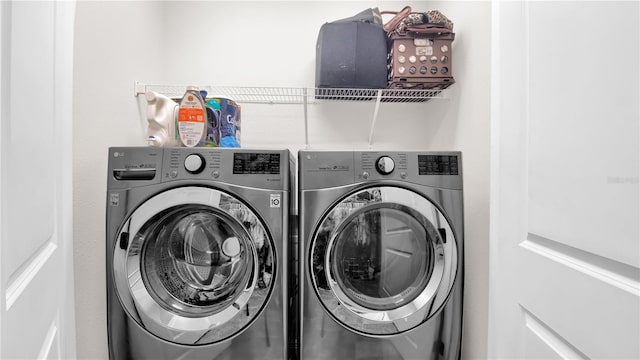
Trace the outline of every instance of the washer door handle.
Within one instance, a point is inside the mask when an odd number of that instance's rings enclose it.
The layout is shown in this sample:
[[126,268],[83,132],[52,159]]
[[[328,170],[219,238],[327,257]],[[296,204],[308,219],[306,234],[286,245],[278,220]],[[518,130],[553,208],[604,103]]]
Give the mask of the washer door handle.
[[119,245],[120,249],[125,250],[128,248],[129,240],[129,233],[127,232],[121,232],[120,234]]

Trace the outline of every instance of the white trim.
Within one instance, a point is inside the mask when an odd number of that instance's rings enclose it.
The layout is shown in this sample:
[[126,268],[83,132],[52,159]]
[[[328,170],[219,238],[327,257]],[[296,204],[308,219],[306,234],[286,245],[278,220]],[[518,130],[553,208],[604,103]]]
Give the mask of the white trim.
[[552,350],[562,359],[590,359],[578,350],[566,340],[546,325],[527,310],[523,308],[525,325],[529,330]]
[[501,7],[499,1],[493,0],[491,4],[491,71],[490,124],[490,152],[489,217],[489,286],[487,351],[486,358],[494,358],[498,352],[497,345],[493,339],[498,339],[499,329],[499,324],[497,320],[497,315],[501,310],[496,302],[491,300],[497,298],[498,294],[496,274],[498,274],[499,267],[498,263],[500,251],[498,242],[499,236],[499,222],[500,198],[499,194],[500,184],[500,125],[501,115],[499,97],[501,89],[500,82],[501,78],[500,69],[501,64],[500,57],[500,21]]
[[54,92],[56,100],[54,101],[55,121],[54,128],[60,141],[56,142],[61,160],[57,175],[56,189],[58,198],[56,212],[56,232],[60,246],[59,253],[63,266],[64,286],[61,290],[60,307],[58,311],[56,335],[58,348],[54,358],[72,359],[76,358],[75,289],[74,283],[73,210],[72,160],[73,102],[73,78],[74,36],[76,5],[76,0],[56,1],[54,19],[55,34],[54,51]]
[[37,358],[39,360],[43,360],[53,358],[58,358],[58,354],[54,354],[57,356],[51,356],[51,352],[52,346],[57,337],[58,331],[57,323],[58,321],[58,315],[56,318],[53,323],[52,323],[43,343],[40,351]]
[[28,261],[18,270],[18,274],[14,279],[9,281],[11,283],[7,286],[5,295],[6,299],[5,311],[8,311],[28,286],[35,277],[45,265],[57,248],[56,242],[49,239],[45,245]]
[[[5,289],[2,259],[3,249],[3,240],[4,236],[3,221],[4,215],[2,210],[4,201],[3,196],[3,171],[4,167],[3,162],[3,134],[8,123],[8,119],[5,119],[6,109],[6,103],[5,98],[8,93],[4,91],[7,82],[5,78],[8,77],[4,70],[8,65],[5,55],[6,39],[10,29],[10,19],[7,8],[11,7],[10,2],[0,1],[0,295],[4,295]],[[5,305],[5,296],[0,296],[0,324],[4,323],[3,321]],[[0,326],[0,357],[2,353],[3,343],[1,338],[2,330]]]
[[491,140],[490,155],[490,238],[488,340],[487,352],[488,358],[514,358],[522,355],[519,351],[522,339],[518,338],[512,327],[518,320],[519,312],[511,306],[517,302],[510,286],[514,280],[512,270],[515,260],[508,256],[512,251],[516,239],[524,240],[526,229],[522,221],[526,205],[526,195],[524,191],[526,172],[523,161],[526,157],[526,117],[525,113],[528,93],[526,89],[528,75],[523,73],[529,68],[526,59],[526,28],[527,4],[523,2],[492,0],[491,60]]
[[[581,250],[562,245],[562,249],[569,249],[569,251],[561,251],[557,245],[553,246],[554,241],[530,233],[525,241],[519,244],[521,247],[556,262],[580,272],[627,292],[635,296],[640,297],[640,282],[636,279],[627,276],[621,271],[615,271],[614,269],[629,266],[610,259],[587,253]],[[609,266],[596,263],[596,261],[601,262]]]

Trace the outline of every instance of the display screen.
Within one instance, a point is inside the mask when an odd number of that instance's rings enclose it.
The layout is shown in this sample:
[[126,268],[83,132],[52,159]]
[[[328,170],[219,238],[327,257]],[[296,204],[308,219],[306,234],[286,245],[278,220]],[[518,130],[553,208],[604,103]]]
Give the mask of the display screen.
[[280,174],[280,154],[266,153],[235,153],[234,155],[233,174]]
[[419,175],[458,175],[458,156],[440,155],[418,155],[418,159]]

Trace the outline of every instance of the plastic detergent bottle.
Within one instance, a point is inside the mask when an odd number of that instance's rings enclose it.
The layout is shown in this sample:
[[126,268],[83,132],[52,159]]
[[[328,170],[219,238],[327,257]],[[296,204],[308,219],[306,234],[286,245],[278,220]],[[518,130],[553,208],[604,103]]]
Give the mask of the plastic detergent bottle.
[[216,99],[205,98],[205,102],[207,114],[208,129],[207,130],[207,146],[215,147],[219,146],[220,134],[220,128],[219,130],[221,113],[219,103]]
[[205,146],[207,132],[206,130],[207,126],[205,105],[197,86],[188,86],[186,91],[180,103],[178,113],[178,131],[181,144],[186,147]]
[[146,138],[148,145],[156,147],[168,147],[177,145],[175,130],[175,122],[178,108],[178,104],[171,99],[161,94],[151,91],[146,91],[145,96],[147,103],[147,110],[146,114],[148,123]]
[[240,147],[240,143],[236,137],[240,135],[237,133],[240,123],[240,108],[235,101],[227,97],[219,97],[215,99],[219,102],[220,114],[220,123],[219,127],[220,131],[220,136],[219,147]]

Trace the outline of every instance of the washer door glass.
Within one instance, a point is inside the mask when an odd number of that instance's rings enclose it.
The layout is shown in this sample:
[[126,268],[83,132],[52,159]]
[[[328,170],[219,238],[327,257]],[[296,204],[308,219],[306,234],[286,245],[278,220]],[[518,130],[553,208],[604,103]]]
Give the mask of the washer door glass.
[[138,235],[149,240],[144,243],[142,251],[142,278],[154,299],[168,310],[187,316],[213,314],[232,305],[250,281],[254,269],[251,239],[239,223],[224,212],[214,208],[197,205],[185,205],[172,208],[150,220]]
[[152,197],[135,210],[123,225],[114,252],[114,280],[119,298],[130,316],[149,332],[168,341],[187,345],[216,343],[237,335],[247,328],[263,310],[271,295],[276,267],[273,243],[262,223],[253,211],[238,199],[224,192],[204,187],[184,187],[170,190]]
[[426,198],[406,189],[386,186],[361,190],[345,198],[332,208],[321,221],[313,239],[310,257],[312,279],[320,300],[329,314],[342,324],[357,332],[374,335],[389,335],[408,330],[424,322],[442,306],[452,288],[457,266],[457,251],[452,230],[447,220],[437,207]]

